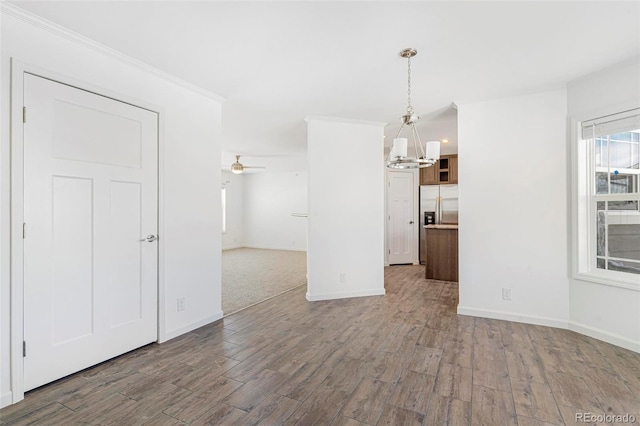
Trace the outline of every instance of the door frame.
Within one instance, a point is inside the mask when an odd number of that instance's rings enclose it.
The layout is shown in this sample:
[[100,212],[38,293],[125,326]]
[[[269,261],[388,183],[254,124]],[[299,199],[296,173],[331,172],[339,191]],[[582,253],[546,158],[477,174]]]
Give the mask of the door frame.
[[12,404],[24,399],[24,365],[23,350],[24,330],[24,245],[22,236],[24,219],[24,157],[23,153],[24,143],[23,115],[24,95],[24,73],[31,74],[118,101],[156,113],[158,117],[158,189],[158,239],[157,326],[157,342],[165,341],[165,300],[164,261],[165,257],[164,232],[164,213],[162,207],[164,203],[164,121],[165,113],[164,108],[68,76],[11,58],[10,127],[10,225],[9,242],[10,288],[10,358],[11,394]]
[[[390,190],[390,179],[393,173],[404,173],[412,175],[413,188],[412,192],[414,209],[413,210],[413,219],[414,223],[413,232],[415,233],[419,225],[418,215],[419,205],[418,207],[419,199],[419,169],[397,170],[391,170],[384,168],[386,169],[385,180],[385,252],[385,266],[389,266],[389,248],[390,244],[389,231],[389,220]],[[419,264],[419,232],[418,237],[414,239],[413,256],[412,264],[416,265]]]

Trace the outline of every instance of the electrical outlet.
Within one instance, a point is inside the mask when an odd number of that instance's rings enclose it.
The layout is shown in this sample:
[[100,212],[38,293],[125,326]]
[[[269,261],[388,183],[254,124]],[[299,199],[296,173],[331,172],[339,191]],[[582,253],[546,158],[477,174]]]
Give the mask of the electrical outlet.
[[502,299],[505,300],[510,301],[512,297],[511,290],[512,289],[502,288]]
[[177,311],[181,311],[185,310],[185,298],[183,297],[177,299]]
[[346,273],[340,273],[340,282],[344,283],[345,281],[346,283]]

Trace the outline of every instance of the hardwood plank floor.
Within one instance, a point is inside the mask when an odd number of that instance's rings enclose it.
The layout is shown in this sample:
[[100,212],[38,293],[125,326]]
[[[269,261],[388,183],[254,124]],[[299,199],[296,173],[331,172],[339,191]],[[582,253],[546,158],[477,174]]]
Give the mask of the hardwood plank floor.
[[566,330],[456,315],[458,284],[424,279],[423,266],[397,266],[385,268],[386,296],[308,303],[302,287],[160,345],[147,346],[28,393],[24,401],[0,410],[0,425],[73,425],[77,424],[160,425],[208,424],[267,425],[554,425],[577,424],[576,413],[611,414],[633,414],[640,423],[640,355]]

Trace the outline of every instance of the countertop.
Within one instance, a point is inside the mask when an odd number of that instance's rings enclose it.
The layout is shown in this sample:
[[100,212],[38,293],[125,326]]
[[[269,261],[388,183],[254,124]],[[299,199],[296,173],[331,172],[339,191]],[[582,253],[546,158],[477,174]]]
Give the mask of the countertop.
[[431,224],[433,225],[428,225],[422,226],[426,229],[452,229],[457,230],[458,228],[458,224]]

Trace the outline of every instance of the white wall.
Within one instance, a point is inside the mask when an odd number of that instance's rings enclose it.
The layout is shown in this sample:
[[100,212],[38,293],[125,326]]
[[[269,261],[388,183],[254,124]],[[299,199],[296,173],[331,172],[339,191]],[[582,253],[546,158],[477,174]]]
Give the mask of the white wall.
[[306,171],[298,172],[264,172],[244,175],[244,246],[255,248],[307,251],[307,219],[300,217],[293,217],[291,213],[307,213],[308,203],[308,180]]
[[640,58],[622,63],[571,81],[567,85],[567,103],[568,115],[579,121],[584,121],[640,107]]
[[[640,352],[640,291],[614,287],[596,283],[578,280],[570,280],[571,297],[570,312],[572,329]],[[640,63],[637,59],[575,80],[568,84],[568,115],[578,121],[582,121],[640,107]]]
[[[384,294],[384,213],[385,209],[384,186],[384,165],[382,160],[384,124],[317,117],[309,117],[308,122],[308,194],[309,198],[308,237],[308,283],[307,300],[318,300]],[[341,283],[341,273],[345,279]]]
[[[569,322],[568,229],[566,130],[566,94],[565,89],[464,105],[458,109],[460,230],[459,234],[460,298],[458,313],[565,327]],[[512,289],[512,301],[502,301],[502,288]]]
[[[3,4],[0,69],[2,80],[0,90],[2,115],[0,139],[0,235],[1,348],[0,393],[3,405],[20,398],[21,394],[17,387],[15,396],[11,394],[9,355],[10,307],[9,241],[10,221],[10,141],[9,137],[10,73],[10,58],[51,71],[115,95],[121,96],[161,108],[160,174],[160,283],[160,300],[165,311],[160,322],[161,339],[172,337],[219,318],[221,314],[221,271],[220,196],[210,188],[216,188],[221,179],[219,168],[213,166],[220,163],[221,106],[219,102],[146,70],[128,63],[78,40],[74,36],[49,28],[41,20],[37,26],[29,23],[29,15],[14,18],[15,9]],[[176,302],[177,297],[186,297],[186,310],[177,313]]]
[[245,175],[241,174],[234,174],[230,172],[222,171],[222,183],[226,189],[226,208],[227,212],[226,221],[226,232],[222,236],[222,250],[242,247],[244,243],[243,214],[244,216],[244,179]]

